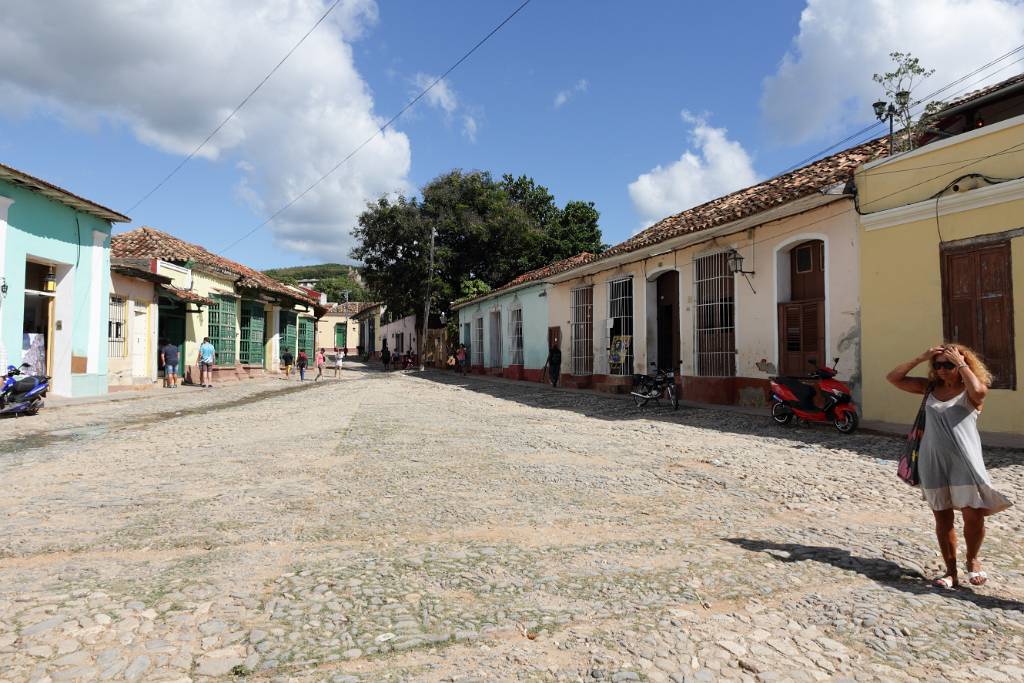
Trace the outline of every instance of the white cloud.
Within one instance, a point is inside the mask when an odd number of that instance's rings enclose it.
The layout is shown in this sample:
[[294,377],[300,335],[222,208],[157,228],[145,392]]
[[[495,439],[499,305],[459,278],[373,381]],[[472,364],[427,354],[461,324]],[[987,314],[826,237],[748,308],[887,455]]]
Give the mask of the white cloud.
[[661,219],[757,182],[757,176],[750,157],[740,143],[728,138],[727,129],[711,127],[703,116],[695,116],[684,110],[681,117],[691,128],[691,140],[695,149],[684,151],[679,159],[666,167],[659,165],[650,171],[641,175],[627,187],[635,209],[643,219],[645,227]]
[[[459,105],[457,96],[446,80],[441,80],[434,85],[432,89],[427,92],[425,99],[429,105],[442,110],[449,116],[455,112]],[[417,92],[427,88],[438,77],[419,72],[413,79]]]
[[[61,2],[10,4],[0,29],[0,100],[17,103],[21,113],[44,112],[74,126],[106,122],[127,126],[140,142],[180,156],[192,151],[317,20],[326,6],[319,0],[220,0],[216,2],[157,2],[153,0],[91,3]],[[385,121],[375,111],[371,93],[355,66],[350,44],[378,19],[373,0],[345,0],[199,154],[212,161],[227,156],[241,175],[238,193],[258,211],[259,219],[282,206],[376,131]],[[352,243],[350,231],[367,201],[383,193],[409,190],[410,146],[407,135],[390,129],[269,226],[279,247],[332,259],[345,258]],[[125,169],[126,177],[155,183],[167,169]],[[234,235],[224,234],[205,247],[216,249],[231,241]],[[146,203],[133,212],[136,219],[146,223]],[[173,179],[161,192],[177,192]]]
[[571,87],[557,93],[554,99],[554,107],[557,109],[561,107],[576,95],[587,91],[589,84],[586,79],[581,79]]
[[[452,121],[454,115],[459,109],[467,110],[454,90],[446,80],[441,80],[428,91],[424,98],[427,104],[444,112],[445,120],[449,125]],[[476,143],[479,127],[479,116],[471,112],[465,112],[462,117],[462,134],[472,143]],[[414,94],[417,94],[432,84],[438,77],[423,73],[417,73],[412,80],[416,90]]]
[[463,119],[463,134],[473,143],[475,143],[477,138],[478,125],[479,125],[475,116],[466,114]]
[[[765,123],[780,143],[795,144],[830,136],[853,125],[866,124],[874,120],[870,104],[882,95],[879,86],[871,80],[873,74],[891,71],[890,51],[910,52],[919,58],[923,66],[937,70],[913,95],[921,98],[1018,46],[1024,33],[1024,4],[1007,0],[864,0],[856,3],[839,0],[809,0],[801,15],[799,32],[775,73],[764,80],[761,105]],[[1019,63],[975,85],[971,89],[1018,74],[1023,69]],[[1019,54],[1000,63],[996,68],[1019,58]],[[963,85],[979,80],[980,74]]]

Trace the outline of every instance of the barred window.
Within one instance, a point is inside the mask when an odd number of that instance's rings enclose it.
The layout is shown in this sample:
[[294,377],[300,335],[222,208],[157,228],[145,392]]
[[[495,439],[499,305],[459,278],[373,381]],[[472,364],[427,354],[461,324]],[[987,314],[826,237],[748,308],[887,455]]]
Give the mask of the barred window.
[[512,365],[524,365],[523,338],[523,320],[521,308],[513,308],[510,313],[510,326],[512,346],[511,361]]
[[718,253],[696,259],[694,263],[694,281],[696,297],[695,308],[695,367],[697,376],[720,377],[730,377],[736,374],[735,318],[734,276],[729,272],[726,253]]
[[314,325],[312,319],[307,317],[301,317],[298,321],[298,347],[299,351],[305,351],[310,362],[312,362],[314,357],[313,353],[314,349]]
[[611,375],[631,375],[633,371],[633,282],[631,278],[609,282],[609,317],[611,321],[610,332],[609,370]]
[[484,363],[484,328],[483,317],[474,319],[474,335],[472,347],[473,361],[473,365],[482,367]]
[[236,312],[237,302],[233,297],[219,295],[213,297],[214,302],[208,309],[209,314],[208,335],[216,351],[216,365],[235,365],[235,349],[237,316]]
[[571,348],[572,374],[578,376],[584,376],[593,374],[594,359],[593,336],[593,286],[588,286],[571,290]]
[[108,327],[108,349],[109,357],[116,358],[122,358],[127,356],[126,332],[126,299],[118,296],[111,296],[109,302]]

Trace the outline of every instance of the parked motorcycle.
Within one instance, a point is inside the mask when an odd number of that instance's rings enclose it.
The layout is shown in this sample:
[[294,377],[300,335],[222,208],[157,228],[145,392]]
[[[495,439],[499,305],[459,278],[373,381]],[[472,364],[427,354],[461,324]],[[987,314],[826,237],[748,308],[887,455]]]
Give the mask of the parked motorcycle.
[[[771,397],[771,412],[774,422],[781,425],[789,425],[795,417],[808,422],[830,423],[840,432],[846,434],[852,433],[859,425],[859,415],[849,387],[842,382],[834,379],[839,358],[835,358],[832,369],[826,366],[817,368],[806,378],[779,376],[770,379]],[[816,405],[814,399],[820,391],[824,403],[820,406]],[[817,381],[816,385],[805,383],[808,379]],[[807,361],[813,366],[817,366],[816,359]]]
[[21,368],[9,365],[0,392],[0,415],[35,415],[44,405],[43,400],[48,390],[50,377],[33,375],[17,379],[24,374],[21,369],[32,367],[27,363],[23,363]]
[[679,403],[674,371],[659,370],[653,361],[650,365],[655,368],[655,375],[634,375],[634,388],[631,393],[637,406],[642,407],[652,400],[659,402],[661,398],[667,398],[674,409],[678,409]]

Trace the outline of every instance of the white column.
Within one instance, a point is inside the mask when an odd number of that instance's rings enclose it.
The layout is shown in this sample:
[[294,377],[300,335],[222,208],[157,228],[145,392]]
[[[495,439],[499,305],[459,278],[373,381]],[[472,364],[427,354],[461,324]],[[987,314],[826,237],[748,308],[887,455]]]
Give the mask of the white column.
[[104,267],[104,248],[106,236],[104,232],[94,230],[92,235],[93,243],[91,250],[90,266],[89,317],[90,321],[87,351],[87,373],[97,375],[100,371],[100,338],[102,334],[106,317],[102,305],[102,282]]
[[[6,197],[0,196],[0,284],[5,284],[11,288],[11,284],[6,282],[6,241],[8,229],[7,217],[9,208],[14,202],[14,200]],[[6,369],[9,360],[3,335],[3,302],[4,296],[0,294],[0,370]]]

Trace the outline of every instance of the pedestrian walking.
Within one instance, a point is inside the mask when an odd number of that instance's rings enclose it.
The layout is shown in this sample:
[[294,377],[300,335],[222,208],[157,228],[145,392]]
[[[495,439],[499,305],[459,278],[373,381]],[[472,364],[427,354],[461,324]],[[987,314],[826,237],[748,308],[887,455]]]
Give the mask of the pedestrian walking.
[[387,343],[386,337],[382,342],[381,354],[381,358],[383,366],[383,371],[388,372],[391,361],[391,353]]
[[300,381],[304,381],[304,374],[309,362],[308,356],[303,349],[298,352],[297,365],[300,376]]
[[466,375],[467,355],[465,344],[459,344],[455,354],[455,357],[459,372],[464,376]]
[[[977,423],[991,380],[989,371],[973,350],[961,344],[948,344],[930,348],[914,359],[896,367],[887,376],[888,381],[901,390],[916,394],[924,394],[925,416],[924,431],[918,451],[918,473],[922,495],[933,511],[938,544],[946,566],[946,575],[934,580],[933,586],[949,589],[958,587],[957,546],[954,510],[961,510],[966,548],[966,571],[969,583],[977,587],[987,582],[987,576],[978,558],[985,533],[985,517],[1009,508],[1013,503],[994,488],[985,467]],[[923,362],[930,363],[928,378],[906,376],[910,371]]]
[[292,353],[289,349],[285,349],[281,356],[281,361],[284,366],[286,379],[290,378],[294,365],[294,357]]
[[335,368],[335,376],[336,378],[340,377],[340,373],[343,368],[344,357],[347,351],[347,348],[338,349],[336,346],[334,350],[335,352],[336,361]]
[[164,370],[164,385],[168,388],[177,388],[178,384],[177,380],[177,376],[179,360],[179,351],[177,346],[169,343],[167,339],[161,340],[160,347],[160,363]]
[[547,359],[548,372],[552,386],[557,387],[559,378],[562,359],[562,354],[557,341],[554,341],[550,347]]
[[210,341],[209,337],[204,337],[203,343],[200,346],[197,356],[197,360],[200,370],[200,387],[212,388],[212,371],[216,358],[216,350]]
[[317,374],[313,382],[317,382],[321,380],[323,376],[323,370],[326,363],[325,349],[321,347],[315,356],[315,361],[317,370]]

